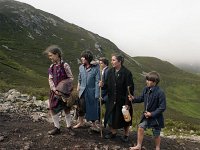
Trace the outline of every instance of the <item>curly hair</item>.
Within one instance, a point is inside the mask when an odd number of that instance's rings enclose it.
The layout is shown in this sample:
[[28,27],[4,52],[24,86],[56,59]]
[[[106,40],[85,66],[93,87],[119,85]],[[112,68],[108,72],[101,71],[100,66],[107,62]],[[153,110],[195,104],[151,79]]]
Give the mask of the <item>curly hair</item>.
[[86,50],[81,53],[81,57],[83,57],[90,63],[93,59],[93,55],[91,51],[90,50]]

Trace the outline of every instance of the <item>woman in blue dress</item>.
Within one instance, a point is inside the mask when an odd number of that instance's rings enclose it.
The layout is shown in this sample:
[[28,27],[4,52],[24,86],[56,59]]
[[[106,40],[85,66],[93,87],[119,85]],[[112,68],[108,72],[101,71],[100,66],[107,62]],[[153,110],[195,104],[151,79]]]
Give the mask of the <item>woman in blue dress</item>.
[[79,99],[80,99],[78,115],[79,115],[78,123],[74,126],[74,128],[78,128],[84,125],[84,116],[87,121],[92,121],[93,123],[93,127],[95,127],[96,129],[95,121],[99,119],[98,101],[99,97],[99,86],[100,74],[99,65],[96,63],[91,63],[93,59],[93,55],[91,51],[87,50],[81,53],[81,61],[82,63],[79,68],[78,83],[77,91],[79,92]]

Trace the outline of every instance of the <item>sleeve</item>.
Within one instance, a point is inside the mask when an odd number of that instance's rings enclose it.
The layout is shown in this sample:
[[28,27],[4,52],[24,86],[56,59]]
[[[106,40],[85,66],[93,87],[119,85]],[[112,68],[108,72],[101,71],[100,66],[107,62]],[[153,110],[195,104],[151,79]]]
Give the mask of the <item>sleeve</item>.
[[133,77],[131,72],[129,72],[127,79],[128,79],[127,82],[127,89],[129,86],[129,88],[131,95],[134,95],[134,86]]
[[81,80],[81,75],[80,71],[81,73],[80,69],[81,71],[81,66],[79,66],[79,70],[78,79],[78,83],[80,87],[81,83],[82,78]]
[[52,69],[53,65],[52,64],[48,70],[48,79],[49,85],[51,90],[56,91],[56,89],[55,85],[53,81],[53,76]]
[[106,76],[104,81],[103,82],[104,85],[103,86],[104,89],[107,89],[108,85],[108,80],[110,79],[108,79],[111,73],[111,69],[108,69],[106,73]]
[[99,98],[100,94],[100,90],[99,92],[100,89],[99,86],[100,74],[100,70],[99,66],[96,66],[96,70],[95,81],[95,98]]
[[130,102],[128,99],[129,91],[131,95],[134,95],[134,85],[133,80],[132,73],[129,71],[126,78],[127,78],[127,87],[126,100],[126,104],[129,104]]
[[151,112],[152,117],[156,117],[156,116],[161,114],[161,113],[165,111],[166,107],[166,99],[165,95],[163,91],[160,91],[159,94],[159,105],[157,109],[155,111]]
[[146,89],[145,87],[143,90],[143,91],[140,96],[134,98],[133,103],[140,103],[144,102],[144,96]]
[[80,67],[79,68],[78,81],[77,87],[77,91],[79,91],[80,90],[81,80]]
[[69,63],[64,63],[64,67],[67,77],[69,77],[72,81],[74,78],[72,72],[69,65],[67,64]]
[[[104,84],[106,82],[106,80],[108,77],[108,69],[109,71],[108,67],[104,72],[103,76],[103,80],[102,80]],[[103,85],[102,90],[106,90],[107,89],[105,85],[106,84]]]

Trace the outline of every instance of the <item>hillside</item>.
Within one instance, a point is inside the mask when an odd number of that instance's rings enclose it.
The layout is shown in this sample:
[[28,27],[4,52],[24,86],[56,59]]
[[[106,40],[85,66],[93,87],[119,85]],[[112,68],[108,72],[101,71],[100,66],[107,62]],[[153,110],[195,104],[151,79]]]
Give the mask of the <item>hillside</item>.
[[68,61],[71,66],[72,70],[76,78],[78,67],[77,59],[79,59],[80,54],[83,50],[87,49],[91,49],[97,57],[101,55],[109,56],[111,52],[112,53],[118,49],[113,43],[106,39],[96,34],[92,33],[77,26],[69,23],[53,15],[37,9],[29,5],[15,1],[11,0],[0,0],[0,66],[1,72],[0,76],[1,80],[1,84],[7,85],[7,83],[18,86],[22,85],[26,86],[37,87],[47,87],[46,77],[47,75],[47,69],[50,63],[48,59],[44,56],[42,54],[46,47],[52,44],[58,45],[63,49],[64,55],[64,59]]
[[196,74],[200,74],[200,63],[196,62],[198,63],[185,64],[187,63],[174,63],[176,66],[188,72],[195,73]]
[[[200,123],[199,109],[200,105],[200,77],[194,74],[188,73],[179,69],[168,62],[163,61],[159,59],[150,57],[135,57],[133,58],[123,52],[113,43],[107,39],[73,24],[67,22],[53,15],[33,7],[29,5],[12,0],[0,0],[0,91],[6,91],[11,88],[15,88],[22,92],[27,92],[38,97],[41,99],[47,99],[48,92],[47,73],[47,69],[50,64],[49,60],[42,54],[45,48],[52,44],[56,44],[63,48],[64,58],[70,65],[75,78],[75,86],[78,72],[78,61],[81,51],[87,49],[92,50],[96,58],[103,56],[110,58],[112,52],[122,53],[125,58],[125,64],[133,73],[136,90],[136,94],[140,94],[145,82],[142,73],[154,70],[158,71],[161,75],[162,79],[161,85],[165,91],[167,96],[167,106],[168,108],[165,114],[167,118],[183,121],[196,124]],[[135,105],[137,115],[142,111],[141,106]]]
[[147,72],[153,70],[157,71],[160,73],[161,77],[161,81],[160,86],[165,90],[167,97],[167,102],[168,108],[166,112],[167,117],[170,118],[174,118],[181,121],[185,120],[187,122],[191,122],[199,124],[200,122],[200,117],[198,114],[200,113],[199,109],[200,105],[200,80],[199,76],[184,71],[176,67],[168,62],[160,60],[161,59],[150,57],[134,57],[135,60],[140,63],[142,69],[146,71]]

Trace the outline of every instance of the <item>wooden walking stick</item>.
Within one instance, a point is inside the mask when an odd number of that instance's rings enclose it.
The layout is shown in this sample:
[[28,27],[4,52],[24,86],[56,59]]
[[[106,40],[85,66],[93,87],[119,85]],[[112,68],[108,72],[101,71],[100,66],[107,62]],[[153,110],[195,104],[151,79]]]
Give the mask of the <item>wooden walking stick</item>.
[[[100,131],[101,139],[103,137],[102,128],[102,98],[103,100],[102,95],[102,88],[100,85],[99,89],[100,87],[100,95],[99,99],[100,105]],[[102,81],[102,67],[100,64],[100,81]]]

